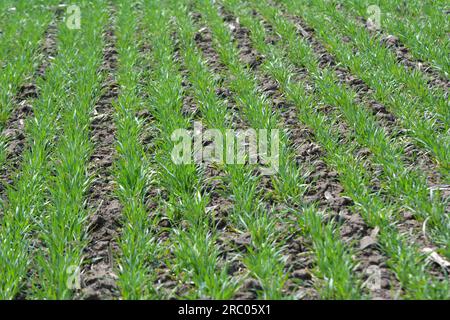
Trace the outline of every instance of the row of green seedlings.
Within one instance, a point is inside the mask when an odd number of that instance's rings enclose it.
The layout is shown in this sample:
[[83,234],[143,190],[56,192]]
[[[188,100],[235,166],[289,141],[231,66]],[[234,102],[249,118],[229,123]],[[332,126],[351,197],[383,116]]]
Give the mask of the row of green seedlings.
[[[233,216],[239,230],[248,230],[251,237],[251,245],[247,248],[248,254],[244,259],[244,263],[252,276],[259,280],[262,290],[259,294],[259,298],[278,299],[283,297],[282,289],[287,278],[284,272],[284,262],[282,254],[283,244],[283,239],[275,233],[276,223],[286,223],[280,217],[276,217],[275,212],[272,208],[267,208],[261,198],[261,192],[258,188],[258,181],[253,181],[252,185],[245,181],[245,176],[236,176],[236,173],[232,173],[233,179],[231,183],[233,193],[246,192],[234,201],[238,204],[241,200],[245,200],[243,207],[239,206],[233,210]],[[257,87],[255,79],[246,67],[239,59],[239,52],[229,33],[225,28],[222,21],[215,8],[209,3],[198,1],[196,8],[204,16],[205,22],[211,29],[213,36],[213,45],[219,56],[221,61],[227,67],[227,84],[233,93],[235,102],[242,116],[251,127],[257,129],[278,129],[277,120],[268,102]],[[284,199],[291,197],[296,200],[304,192],[301,181],[300,171],[293,165],[292,156],[286,146],[286,139],[281,134],[280,138],[279,161],[279,168],[274,183],[274,196]],[[251,178],[251,172],[246,177]],[[260,204],[256,201],[259,197]]]
[[[369,6],[374,4],[364,1],[346,0],[343,4],[346,11],[354,17],[359,16],[365,17],[370,16],[374,23],[380,23],[380,28],[390,34],[396,35],[410,49],[414,57],[421,60],[431,62],[434,68],[440,71],[443,76],[450,74],[448,51],[449,43],[447,31],[448,29],[448,19],[445,12],[449,2],[443,1],[424,2],[419,0],[409,1],[399,5],[398,1],[392,0],[379,0],[376,4],[379,7],[370,10]],[[379,18],[374,16],[379,14]]]
[[[0,28],[0,66],[1,70],[0,77],[0,133],[4,130],[5,123],[7,122],[14,107],[14,99],[18,93],[20,86],[25,84],[25,83],[35,70],[41,58],[39,50],[45,31],[55,14],[45,7],[38,6],[31,11],[28,7],[29,5],[22,1],[15,6],[11,3],[5,3],[5,9],[7,13],[4,19],[7,20]],[[0,135],[0,165],[2,165],[6,159],[6,153],[7,139],[4,135]],[[7,10],[15,7],[14,11]]]
[[[48,6],[44,7],[42,3],[31,6],[25,1],[19,1],[15,4],[7,1],[3,1],[0,5],[0,15],[2,19],[0,23],[0,33],[2,41],[0,47],[0,61],[4,66],[10,64],[19,59],[24,59],[19,55],[29,56],[30,52],[23,52],[22,49],[27,49],[32,52],[37,49],[37,45],[42,38],[43,33],[54,16],[54,12]],[[56,1],[50,2],[49,5],[56,3]]]
[[[389,111],[397,117],[400,125],[406,129],[406,135],[412,138],[416,144],[430,152],[438,163],[445,178],[448,182],[450,166],[450,137],[448,133],[450,126],[450,109],[441,89],[436,88],[430,89],[424,76],[421,72],[408,70],[398,63],[393,53],[388,49],[382,46],[354,21],[345,16],[342,12],[331,7],[327,1],[320,0],[309,6],[305,6],[295,1],[288,1],[280,0],[286,10],[291,14],[296,14],[304,19],[315,31],[316,36],[320,38],[335,57],[354,74],[364,81],[374,92],[367,97],[378,101],[387,107]],[[348,36],[349,42],[342,41],[343,36]]]
[[137,114],[143,107],[139,81],[141,75],[139,46],[141,46],[137,38],[137,17],[133,9],[136,4],[128,1],[116,0],[115,4],[117,8],[117,47],[119,63],[117,73],[117,80],[120,87],[120,94],[115,105],[115,116],[118,159],[115,162],[114,176],[117,184],[116,191],[122,207],[122,224],[121,234],[118,240],[119,249],[118,264],[118,285],[123,299],[147,299],[155,297],[153,282],[154,268],[156,257],[157,244],[154,239],[153,220],[146,207],[146,197],[151,177],[150,164],[141,141],[142,133],[144,126],[143,120],[138,118]]
[[[13,179],[13,184],[7,190],[7,200],[4,206],[4,215],[0,231],[0,296],[5,299],[11,299],[17,296],[28,282],[26,278],[32,267],[34,276],[40,275],[39,286],[34,280],[33,297],[69,297],[70,291],[65,281],[71,275],[68,271],[69,267],[75,272],[81,257],[74,258],[69,251],[75,250],[78,254],[83,243],[79,236],[84,218],[71,210],[84,205],[84,200],[79,196],[77,188],[85,190],[87,183],[83,162],[87,159],[86,153],[89,149],[89,139],[86,135],[86,109],[90,105],[97,76],[95,62],[98,58],[98,52],[101,42],[97,39],[101,24],[95,22],[99,17],[98,9],[89,13],[90,19],[84,32],[75,32],[62,25],[58,31],[58,54],[48,71],[45,79],[38,79],[37,85],[40,89],[40,95],[34,105],[34,117],[26,122],[27,146],[19,172]],[[51,257],[57,260],[71,260],[70,265],[47,259]],[[76,223],[67,219],[76,219]],[[92,67],[88,69],[81,66]]]
[[31,297],[41,299],[67,299],[72,297],[76,287],[83,258],[83,251],[88,242],[87,231],[87,221],[90,213],[86,205],[86,195],[92,179],[88,166],[93,150],[90,132],[91,115],[96,102],[101,95],[101,87],[104,74],[100,74],[99,70],[103,59],[102,55],[104,44],[102,32],[106,28],[107,20],[106,1],[98,1],[93,8],[86,0],[83,4],[85,21],[81,30],[68,30],[76,35],[63,36],[62,42],[73,41],[76,45],[76,57],[64,60],[70,76],[70,90],[57,98],[61,100],[62,107],[58,115],[60,119],[60,129],[54,150],[50,156],[51,176],[46,185],[48,199],[44,206],[38,221],[39,244],[35,258],[35,273],[32,280]]
[[[13,186],[7,189],[7,201],[4,205],[4,215],[1,230],[1,242],[0,259],[1,285],[0,291],[3,299],[14,298],[22,287],[30,263],[29,259],[31,242],[29,238],[31,232],[30,228],[34,226],[35,212],[41,211],[44,203],[44,188],[49,168],[47,161],[50,149],[58,127],[58,119],[57,115],[62,105],[55,97],[64,95],[69,79],[65,76],[68,72],[62,55],[57,57],[49,69],[46,80],[38,79],[37,84],[41,92],[39,99],[35,102],[34,111],[35,117],[27,123],[26,128],[28,136],[27,144],[30,148],[25,151],[20,174],[14,178]],[[75,55],[75,41],[59,42],[59,50],[71,60]],[[60,26],[58,38],[62,40],[70,34]]]
[[[282,69],[283,68],[279,69],[282,70]],[[280,54],[282,54],[281,52]]]
[[[9,12],[14,10],[10,8],[14,8],[13,1],[14,0],[6,0],[1,2],[0,5],[0,17],[4,19],[1,21],[7,22],[4,20],[8,19],[9,22],[10,15],[8,15]],[[6,24],[7,23],[2,23],[0,25],[3,29],[4,24]]]
[[425,258],[414,244],[409,244],[406,237],[400,234],[394,223],[396,206],[388,202],[384,202],[380,193],[371,191],[371,175],[359,158],[353,156],[356,147],[353,143],[349,144],[342,144],[339,137],[339,133],[334,126],[336,120],[331,119],[319,112],[314,106],[318,104],[319,97],[310,95],[304,88],[306,83],[295,81],[294,66],[286,60],[283,48],[265,43],[266,36],[264,27],[246,11],[235,12],[239,17],[242,24],[249,28],[252,40],[256,48],[265,54],[267,60],[262,67],[265,72],[277,81],[287,100],[297,105],[299,119],[313,130],[316,138],[326,152],[325,160],[330,166],[335,168],[339,174],[339,179],[344,188],[346,193],[355,203],[355,210],[361,213],[367,224],[373,228],[380,227],[379,242],[381,247],[389,257],[389,265],[396,275],[404,291],[403,298],[448,298],[448,283],[439,281],[431,277],[424,262]]
[[[286,225],[290,223],[286,217],[299,209],[303,212],[300,217],[302,233],[310,237],[315,254],[318,280],[317,285],[323,298],[343,298],[350,299],[361,298],[361,284],[359,280],[353,273],[355,264],[351,256],[351,252],[339,238],[339,227],[333,222],[326,222],[322,220],[322,213],[318,212],[313,206],[304,206],[303,197],[305,190],[302,172],[305,168],[298,167],[293,160],[295,155],[289,147],[288,137],[283,132],[280,140],[279,171],[274,175],[272,183],[274,187],[275,199],[280,200],[288,205],[288,210],[280,212],[279,223]],[[239,59],[238,49],[216,8],[207,1],[198,1],[198,9],[204,16],[214,36],[213,42],[222,61],[229,71],[228,79],[230,87],[235,94],[238,106],[246,119],[252,126],[272,129],[279,128],[277,124],[280,123],[280,114],[272,112],[269,102],[258,88],[258,81]],[[283,282],[283,259],[279,257],[279,270],[272,265],[266,265],[268,256],[272,250],[281,254],[284,239],[274,236],[271,242],[260,240],[259,247],[255,246],[255,250],[261,250],[260,257],[255,257],[253,264],[247,264],[250,270],[259,278],[258,272],[265,276],[264,281],[270,283],[277,274],[280,279],[280,283],[274,292],[279,294]],[[266,232],[264,224],[259,224],[263,236]],[[270,223],[273,218],[265,215],[263,219]],[[251,225],[252,220],[247,219],[246,225]],[[229,3],[231,7],[239,4]],[[258,233],[252,237],[261,237]]]
[[[252,1],[253,5],[273,27],[275,32],[283,38],[280,44],[285,48],[286,55],[295,66],[306,68],[314,81],[315,90],[321,98],[321,102],[327,105],[337,106],[341,114],[349,126],[353,129],[355,139],[360,145],[368,148],[372,153],[372,161],[377,166],[383,169],[379,178],[381,182],[381,188],[393,199],[399,199],[404,209],[412,212],[421,220],[429,220],[431,238],[444,247],[445,252],[449,251],[450,237],[450,218],[446,213],[446,204],[438,197],[430,198],[430,191],[427,185],[426,177],[416,169],[407,167],[403,162],[405,155],[397,140],[389,136],[377,122],[371,111],[355,102],[354,98],[356,94],[352,89],[339,84],[337,78],[332,69],[326,68],[320,69],[318,61],[312,49],[302,38],[298,37],[294,24],[280,16],[276,9],[260,2]],[[336,120],[339,115],[334,115]]]
[[[149,97],[149,106],[157,131],[157,137],[154,142],[155,154],[154,162],[157,171],[152,182],[152,188],[163,190],[157,211],[168,218],[170,224],[169,239],[160,246],[168,245],[167,250],[161,250],[161,258],[169,269],[174,273],[179,284],[185,284],[189,287],[187,292],[174,292],[193,298],[229,298],[227,272],[221,269],[219,262],[219,251],[216,241],[216,236],[209,219],[207,206],[209,202],[209,194],[203,189],[204,173],[202,169],[194,164],[180,164],[172,159],[172,152],[176,144],[171,137],[176,130],[191,128],[191,117],[185,117],[182,112],[183,102],[183,89],[179,62],[175,60],[175,48],[172,37],[173,33],[172,14],[168,3],[148,1],[145,3],[143,24],[146,32],[145,41],[151,45],[150,54],[146,57],[151,69],[147,76],[146,91]],[[165,292],[158,292],[158,296],[165,296]]]

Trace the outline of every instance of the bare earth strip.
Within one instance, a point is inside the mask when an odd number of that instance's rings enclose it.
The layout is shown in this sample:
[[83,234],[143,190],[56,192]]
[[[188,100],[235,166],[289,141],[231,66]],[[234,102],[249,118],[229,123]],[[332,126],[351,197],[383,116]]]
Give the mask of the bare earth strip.
[[95,177],[89,192],[88,207],[93,213],[90,220],[90,234],[91,240],[86,250],[86,264],[81,274],[82,285],[81,298],[86,299],[110,299],[118,296],[118,289],[115,282],[117,277],[114,271],[113,260],[113,253],[117,248],[114,240],[117,236],[120,225],[121,207],[120,202],[113,195],[114,189],[112,171],[112,165],[116,154],[115,145],[115,139],[114,108],[112,104],[118,97],[119,88],[115,79],[115,74],[117,66],[117,52],[115,48],[114,21],[114,10],[111,10],[110,27],[104,34],[106,45],[103,53],[104,59],[101,72],[107,72],[103,85],[104,92],[95,107],[91,127],[92,139],[95,145],[94,151],[91,158],[91,171]]

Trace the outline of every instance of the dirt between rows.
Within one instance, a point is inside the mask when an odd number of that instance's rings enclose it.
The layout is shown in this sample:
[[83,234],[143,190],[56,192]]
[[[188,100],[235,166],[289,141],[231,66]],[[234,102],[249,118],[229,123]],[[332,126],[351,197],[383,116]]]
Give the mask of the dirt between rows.
[[118,60],[118,53],[115,47],[117,39],[115,33],[115,12],[111,7],[109,28],[104,32],[105,47],[103,51],[103,60],[100,72],[106,74],[102,84],[103,93],[94,107],[91,124],[91,138],[94,144],[94,150],[91,158],[89,170],[93,175],[94,179],[89,191],[87,206],[92,213],[89,220],[89,231],[90,241],[85,251],[85,262],[81,274],[81,289],[77,294],[77,298],[84,299],[110,299],[119,297],[119,293],[116,281],[117,277],[113,263],[117,249],[116,239],[119,233],[121,214],[121,205],[119,201],[114,195],[114,189],[112,172],[112,165],[116,157],[115,142],[116,129],[114,121],[114,107],[112,103],[117,99],[119,92],[119,87],[116,81],[116,76]]
[[20,87],[16,95],[13,100],[13,109],[10,116],[5,125],[2,135],[7,138],[6,159],[6,164],[0,171],[0,193],[4,198],[5,184],[11,186],[14,172],[19,169],[23,153],[26,148],[27,140],[25,129],[26,124],[26,120],[33,116],[33,102],[38,99],[40,94],[37,85],[38,78],[45,79],[46,70],[48,69],[52,61],[57,54],[57,46],[56,41],[58,30],[57,25],[61,18],[61,12],[57,11],[54,18],[44,33],[44,38],[40,46],[39,53],[41,55],[40,62],[33,75],[24,82]]

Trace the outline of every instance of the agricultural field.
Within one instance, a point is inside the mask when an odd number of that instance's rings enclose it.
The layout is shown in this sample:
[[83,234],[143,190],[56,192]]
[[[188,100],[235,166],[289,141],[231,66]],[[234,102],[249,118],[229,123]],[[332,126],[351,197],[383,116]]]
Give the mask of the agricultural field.
[[293,300],[450,299],[450,106],[448,97],[450,68],[449,1],[439,0],[94,0],[1,0],[0,5],[0,300],[125,299],[194,299]]

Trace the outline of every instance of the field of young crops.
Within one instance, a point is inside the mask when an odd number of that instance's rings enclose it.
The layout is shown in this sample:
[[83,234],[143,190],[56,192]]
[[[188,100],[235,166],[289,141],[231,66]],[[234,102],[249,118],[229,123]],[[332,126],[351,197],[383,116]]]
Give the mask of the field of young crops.
[[69,3],[61,0],[0,0],[0,299],[450,299],[450,106],[448,98],[450,66],[449,3],[444,0],[77,0]]

